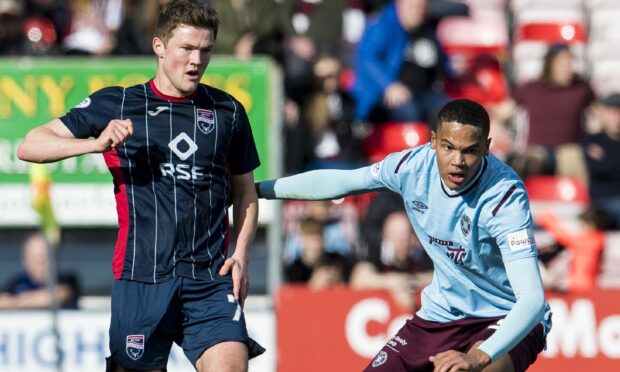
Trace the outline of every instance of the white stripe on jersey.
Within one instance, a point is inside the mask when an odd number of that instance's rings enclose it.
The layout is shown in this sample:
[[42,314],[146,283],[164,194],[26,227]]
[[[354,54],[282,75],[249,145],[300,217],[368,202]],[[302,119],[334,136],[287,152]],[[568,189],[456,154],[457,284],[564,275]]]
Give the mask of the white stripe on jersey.
[[[195,181],[193,177],[191,177],[192,186],[192,190],[194,197],[194,209],[193,207],[194,214],[193,227],[192,248],[192,252],[191,256],[192,262],[192,278],[195,279],[195,259],[193,255],[195,248],[196,231],[197,209],[197,194],[195,190]],[[192,99],[194,118],[194,124],[193,139],[194,143],[196,142],[197,108],[193,100]],[[195,151],[192,155],[193,167],[195,164]],[[209,271],[210,275],[211,273],[210,269]],[[211,280],[213,277],[211,274]]]
[[[172,177],[173,183],[174,206],[175,224],[175,229],[177,228],[178,224],[177,201],[176,177]],[[172,115],[173,109],[172,100],[169,103],[169,130],[170,128],[169,137],[169,143],[172,142],[173,127],[172,124]],[[173,245],[173,277],[176,277],[176,245]],[[169,153],[169,161],[172,162],[172,149],[169,145],[170,152]]]
[[[210,98],[212,102],[214,115],[215,127],[214,131],[215,133],[214,147],[217,148],[217,140],[219,128],[218,127],[217,116],[217,112],[215,108],[215,101],[213,97],[208,90],[206,86],[203,87],[206,93]],[[211,161],[211,168],[209,171],[209,176],[211,181],[214,179],[212,174],[214,167],[216,152],[214,149],[213,154],[213,158]],[[208,237],[207,241],[209,242],[211,237],[212,213],[209,214],[208,231]],[[212,189],[210,186],[209,191],[209,207],[211,212],[213,210],[212,201]],[[207,251],[209,255],[211,263],[213,260],[213,256],[210,249],[209,245],[207,243]],[[212,279],[213,277],[210,267],[209,268],[209,272]]]
[[[237,105],[231,96],[227,94],[234,108],[233,114],[233,118],[231,126],[233,131],[234,131],[236,120],[237,122]],[[223,241],[226,241],[225,234],[225,230],[227,222],[226,208],[222,217],[225,222],[221,224],[221,234]],[[226,183],[226,191],[228,188],[228,184],[227,186],[229,173],[228,167],[225,171],[226,171],[226,175],[225,179]],[[225,205],[228,205],[227,196],[226,193],[224,199]],[[221,254],[223,259],[225,260],[224,252],[222,249]]]
[[[127,158],[128,162],[130,181],[131,194],[132,204],[132,215],[134,229],[133,246],[133,253],[131,274],[131,278],[133,281],[135,263],[136,249],[136,239],[135,239],[137,228],[137,223],[135,207],[134,191],[134,187],[132,171],[132,165],[131,160],[127,153],[126,141],[123,145],[125,156]],[[121,106],[121,120],[125,119],[124,118],[123,113],[124,109],[125,93],[125,88],[123,88],[123,96]],[[129,221],[127,228],[132,225]],[[129,230],[128,232],[128,238],[129,236]]]
[[149,132],[148,111],[148,99],[146,87],[146,84],[143,84],[144,89],[145,105],[145,114],[144,112],[145,120],[146,138],[147,160],[148,165],[151,170],[152,176],[152,189],[154,196],[155,220],[154,243],[154,254],[153,277],[153,282],[156,283],[157,248],[158,236],[158,203],[157,196],[155,188],[155,175],[152,169],[150,154]]

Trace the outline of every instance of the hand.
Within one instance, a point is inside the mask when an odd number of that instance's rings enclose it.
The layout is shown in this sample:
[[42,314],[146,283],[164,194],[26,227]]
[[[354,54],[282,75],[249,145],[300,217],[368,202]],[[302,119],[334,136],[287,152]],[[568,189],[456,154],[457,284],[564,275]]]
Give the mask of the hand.
[[239,303],[242,308],[247,297],[249,284],[247,269],[247,260],[238,259],[234,255],[226,259],[219,271],[219,275],[225,276],[226,275],[231,275],[233,282],[233,294],[235,298]]
[[467,354],[452,350],[446,351],[430,357],[429,359],[434,365],[434,372],[456,372],[461,371],[474,372],[478,372],[491,363],[491,358],[485,353],[479,349],[473,349]]
[[132,121],[128,119],[123,120],[117,119],[112,120],[95,141],[95,148],[93,152],[105,152],[112,148],[117,148],[130,137],[133,135],[133,128]]
[[410,90],[403,84],[399,82],[394,82],[387,87],[385,91],[383,96],[383,100],[385,105],[390,108],[394,108],[402,105],[408,101],[412,99],[412,94]]

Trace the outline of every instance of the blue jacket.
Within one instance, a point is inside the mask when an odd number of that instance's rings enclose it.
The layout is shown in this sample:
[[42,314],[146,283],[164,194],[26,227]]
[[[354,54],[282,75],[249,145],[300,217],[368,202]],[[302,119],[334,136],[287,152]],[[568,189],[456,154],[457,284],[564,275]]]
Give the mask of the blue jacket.
[[[356,102],[355,116],[359,119],[366,119],[374,105],[381,98],[386,87],[397,79],[403,62],[403,53],[408,41],[409,34],[402,26],[398,18],[395,5],[393,3],[386,6],[383,11],[370,21],[358,45],[356,58],[355,75],[355,81],[351,93]],[[439,48],[442,61],[445,67],[447,61],[444,52]]]

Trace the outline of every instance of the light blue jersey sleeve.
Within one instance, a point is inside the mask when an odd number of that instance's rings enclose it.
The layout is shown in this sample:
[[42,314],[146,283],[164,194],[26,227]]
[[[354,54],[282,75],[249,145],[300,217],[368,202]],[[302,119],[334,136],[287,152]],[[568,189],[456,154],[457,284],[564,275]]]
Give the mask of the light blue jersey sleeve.
[[509,261],[505,263],[506,271],[517,300],[515,304],[494,334],[478,347],[494,360],[506,353],[517,345],[536,325],[542,321],[545,311],[545,304],[544,291],[540,276],[537,260],[533,256]]
[[287,177],[257,183],[256,187],[259,197],[267,199],[324,200],[335,199],[350,195],[358,194],[370,191],[374,191],[383,189],[380,185],[376,184],[371,175],[373,166],[360,168],[353,170],[337,170],[329,169],[310,171]]
[[546,306],[543,287],[537,260],[537,250],[533,235],[532,220],[527,194],[522,182],[512,179],[501,181],[489,190],[493,196],[491,204],[492,208],[487,211],[485,225],[489,233],[494,239],[501,253],[507,276],[516,298],[516,303],[507,315],[494,335],[481,344],[479,348],[490,356],[494,360],[510,350],[528,334],[536,325],[542,321],[545,314]]
[[411,156],[416,149],[388,155],[383,161],[369,166],[351,170],[343,170],[327,169],[310,171],[291,176],[256,183],[256,190],[260,198],[273,199],[316,200],[327,200],[340,198],[346,196],[359,194],[371,191],[391,190],[396,192],[400,191],[400,180],[395,171],[403,161]]
[[522,182],[514,182],[511,186],[505,185],[504,186],[500,183],[496,189],[491,189],[491,193],[495,190],[502,190],[495,194],[495,199],[491,204],[495,207],[491,210],[488,210],[485,216],[486,220],[485,225],[490,234],[495,240],[500,249],[503,261],[505,262],[524,257],[537,257],[537,251],[533,233],[533,224],[527,194]]

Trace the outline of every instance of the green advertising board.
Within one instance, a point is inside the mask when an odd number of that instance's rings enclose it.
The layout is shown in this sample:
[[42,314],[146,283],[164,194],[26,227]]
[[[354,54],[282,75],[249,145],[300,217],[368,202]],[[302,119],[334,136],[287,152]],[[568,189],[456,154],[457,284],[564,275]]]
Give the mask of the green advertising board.
[[[16,201],[6,190],[14,190],[14,186],[28,186],[28,164],[17,159],[15,153],[19,144],[30,129],[64,114],[91,93],[107,86],[129,86],[146,82],[154,76],[156,65],[155,58],[79,58],[35,59],[26,58],[22,59],[0,59],[0,186],[3,190],[5,202],[0,199],[0,206],[9,208]],[[274,126],[278,121],[276,107],[281,95],[279,72],[273,63],[267,57],[243,61],[227,57],[214,57],[203,77],[203,82],[226,91],[239,100],[246,108],[252,127],[262,164],[255,172],[256,179],[264,179],[273,176],[269,151],[271,147],[269,141],[274,132]],[[77,158],[64,160],[49,166],[54,185],[60,184],[76,186],[111,185],[111,177],[100,154],[89,154]],[[0,226],[4,222],[0,216]]]

